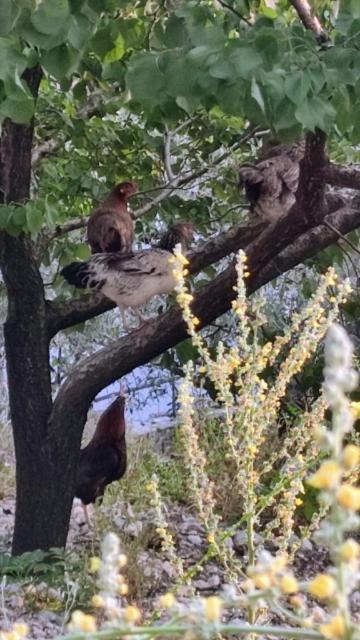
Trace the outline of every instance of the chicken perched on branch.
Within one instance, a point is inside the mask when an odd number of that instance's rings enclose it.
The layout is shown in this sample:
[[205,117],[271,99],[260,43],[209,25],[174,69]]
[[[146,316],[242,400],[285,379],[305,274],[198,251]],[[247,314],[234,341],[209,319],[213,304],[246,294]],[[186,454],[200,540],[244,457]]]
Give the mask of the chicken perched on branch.
[[125,410],[125,398],[121,391],[120,394],[102,414],[99,419],[93,437],[87,446],[80,451],[75,496],[81,499],[84,509],[86,519],[89,524],[87,505],[94,502],[98,498],[103,496],[106,486],[114,481],[119,479],[125,474],[127,462],[125,432],[126,426],[124,414]]
[[124,326],[128,328],[125,316],[125,309],[130,307],[136,312],[144,304],[154,296],[160,294],[168,294],[173,290],[176,284],[169,259],[173,250],[177,243],[181,243],[184,254],[188,248],[192,238],[194,230],[192,223],[184,222],[171,226],[159,244],[165,248],[158,247],[140,251],[127,255],[119,253],[101,253],[95,255],[85,262],[73,262],[62,269],[61,274],[72,285],[78,288],[96,290],[115,302],[119,308],[122,315]]
[[181,244],[182,252],[185,253],[190,245],[193,238],[195,229],[194,224],[190,221],[181,221],[170,226],[160,239],[158,246],[160,248],[171,252],[176,245],[177,244]]
[[300,169],[300,162],[304,155],[305,147],[305,140],[301,140],[288,150],[282,144],[272,148],[263,159],[254,164],[245,164],[240,167],[239,174],[239,185],[245,189],[246,196],[250,203],[250,210],[259,216],[273,222],[287,214],[295,202],[299,179]]
[[135,182],[123,182],[118,184],[113,188],[105,199],[92,213],[89,219],[87,227],[87,232],[88,242],[91,248],[92,253],[111,252],[118,252],[127,253],[131,252],[134,238],[134,231],[133,222],[128,210],[128,198],[137,191],[137,186]]

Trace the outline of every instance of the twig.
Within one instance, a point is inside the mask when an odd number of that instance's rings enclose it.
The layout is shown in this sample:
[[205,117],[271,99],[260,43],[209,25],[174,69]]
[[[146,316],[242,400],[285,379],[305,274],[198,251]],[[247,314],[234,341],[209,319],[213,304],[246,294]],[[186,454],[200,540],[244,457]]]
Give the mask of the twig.
[[319,19],[315,16],[312,15],[311,8],[307,0],[289,0],[289,3],[293,6],[299,17],[306,29],[311,30],[321,42],[328,39],[327,33],[326,32],[321,25]]
[[223,0],[218,0],[218,2],[222,7],[227,9],[241,20],[245,22],[248,26],[252,26],[252,23],[233,7],[227,3]]
[[166,174],[169,181],[173,181],[175,179],[175,175],[173,172],[171,162],[171,148],[172,134],[169,130],[167,126],[165,126],[164,143],[164,162]]
[[[195,171],[190,171],[178,176],[159,187],[163,191],[159,195],[152,200],[152,202],[147,204],[133,212],[133,218],[136,219],[144,215],[154,207],[168,197],[175,190],[180,186],[188,183],[200,177],[209,171],[209,165]],[[258,127],[249,131],[243,136],[229,149],[221,154],[209,164],[213,167],[218,165],[230,156],[235,151],[255,135],[259,133]]]
[[359,255],[360,255],[360,251],[352,242],[330,223],[325,219],[323,220],[324,224],[340,238],[346,243]]

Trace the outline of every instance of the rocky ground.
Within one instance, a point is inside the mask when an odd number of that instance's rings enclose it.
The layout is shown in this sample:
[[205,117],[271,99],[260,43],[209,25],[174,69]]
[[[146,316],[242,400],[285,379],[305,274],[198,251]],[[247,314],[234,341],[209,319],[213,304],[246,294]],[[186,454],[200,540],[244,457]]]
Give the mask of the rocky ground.
[[[136,584],[130,580],[130,587],[137,590],[139,603],[145,612],[150,610],[159,593],[166,591],[170,587],[175,577],[173,567],[162,555],[152,510],[141,513],[134,513],[131,507],[122,505],[118,511],[113,509],[113,517],[114,529],[127,539],[127,544],[141,540],[142,548],[136,548]],[[33,638],[53,638],[64,630],[66,619],[66,612],[71,602],[70,595],[55,589],[50,589],[44,584],[22,584],[10,579],[2,582],[1,591],[0,628],[8,627],[13,622],[19,620],[27,621]],[[171,526],[175,533],[177,548],[186,568],[193,566],[203,555],[208,546],[204,529],[194,516],[184,507],[174,506],[170,515]],[[307,540],[302,545],[296,556],[293,569],[299,578],[308,578],[320,571],[326,570],[328,559],[327,552]],[[95,532],[85,525],[81,505],[74,503],[69,540],[69,548],[82,552],[85,546],[91,552]],[[208,595],[219,591],[226,581],[223,568],[211,560],[203,566],[203,571],[194,577],[193,585],[199,594]],[[3,500],[0,513],[1,551],[9,551],[14,515],[14,500]],[[244,531],[237,531],[228,543],[234,551],[237,558],[243,558],[246,550],[246,537]],[[352,596],[352,607],[354,616],[360,623],[360,591],[355,591]],[[314,602],[311,610],[318,621],[323,621],[325,614],[324,609]],[[256,539],[259,546],[264,546],[260,535]],[[59,610],[55,610],[57,601]],[[278,617],[275,622],[282,622]]]
[[[99,538],[110,528],[115,531],[124,542],[129,559],[129,573],[127,577],[130,588],[130,600],[135,601],[142,608],[144,615],[153,610],[159,594],[169,589],[176,579],[174,567],[164,556],[156,529],[157,525],[154,511],[150,508],[137,513],[129,503],[113,503],[99,507],[93,516],[91,529],[85,522],[80,502],[74,501],[68,543],[68,548],[74,552],[75,557],[97,554]],[[81,577],[68,577],[65,587],[49,587],[44,581],[34,581],[31,571],[25,578],[3,577],[0,555],[0,629],[9,629],[14,621],[23,620],[29,625],[32,639],[53,638],[63,633],[74,598],[84,586]],[[186,506],[170,505],[167,517],[176,545],[177,553],[182,559],[186,571],[194,566],[203,556],[208,547],[204,528]],[[10,553],[15,505],[10,485],[6,482],[6,470],[13,466],[13,457],[9,448],[1,458],[0,473],[0,489],[3,495],[0,505],[0,554]],[[305,579],[325,570],[329,562],[327,551],[309,541],[303,541],[294,560],[293,569],[299,579]],[[209,595],[218,592],[227,581],[223,567],[213,560],[202,565],[202,571],[194,575],[192,583],[198,594]],[[246,565],[246,531],[238,530],[227,542],[236,559]],[[151,434],[155,448],[162,456],[168,447],[168,434],[162,431],[158,436]],[[360,589],[352,593],[351,604],[354,617],[360,622]],[[256,534],[257,549],[265,548],[271,552],[276,552],[276,541],[264,542],[260,534]],[[312,601],[311,608],[315,619],[320,622],[324,619],[325,609]],[[82,606],[87,606],[95,587],[85,576],[88,592],[83,593]],[[267,615],[260,622],[282,622],[281,618]],[[181,597],[186,599],[187,595],[185,589]]]

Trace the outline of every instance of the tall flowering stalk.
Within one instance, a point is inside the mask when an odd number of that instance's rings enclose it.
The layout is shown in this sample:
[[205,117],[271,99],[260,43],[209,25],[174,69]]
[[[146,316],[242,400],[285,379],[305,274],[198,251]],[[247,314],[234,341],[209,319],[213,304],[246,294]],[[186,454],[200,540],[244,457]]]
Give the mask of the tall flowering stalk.
[[[254,529],[263,510],[272,504],[275,508],[275,515],[267,530],[268,537],[274,529],[281,531],[279,541],[282,549],[286,549],[293,531],[295,511],[301,503],[301,495],[304,491],[303,483],[309,468],[317,458],[320,444],[314,442],[312,426],[322,422],[327,404],[323,396],[313,404],[312,408],[301,417],[281,446],[269,456],[281,402],[293,377],[300,372],[306,362],[314,353],[329,327],[338,314],[339,305],[351,290],[348,280],[341,284],[332,268],[321,278],[318,289],[303,309],[294,315],[288,329],[272,343],[261,345],[259,337],[264,318],[262,313],[263,301],[255,298],[249,305],[246,295],[246,279],[249,275],[246,256],[243,252],[239,252],[236,268],[237,282],[234,288],[236,298],[231,304],[238,324],[235,339],[228,348],[220,341],[217,346],[215,358],[211,354],[203,337],[198,331],[201,321],[191,311],[192,296],[186,289],[187,260],[178,249],[172,259],[177,286],[177,300],[180,305],[193,343],[197,348],[203,361],[198,373],[206,373],[214,384],[217,399],[222,405],[224,412],[225,445],[229,448],[226,456],[234,463],[235,471],[233,485],[243,503],[243,508],[248,531],[248,558],[250,566],[255,563]],[[269,474],[280,461],[283,467],[281,476],[266,497],[259,495],[259,488]],[[278,374],[274,383],[269,385],[264,378],[264,371],[268,366],[278,366]],[[193,409],[188,393],[185,403],[186,407]]]
[[173,536],[169,529],[169,525],[166,516],[166,508],[163,502],[159,487],[159,483],[157,475],[154,473],[151,478],[151,482],[146,485],[146,489],[151,496],[150,501],[151,504],[155,510],[156,516],[157,526],[156,530],[161,539],[161,547],[167,556],[169,560],[177,572],[178,580],[182,579],[184,575],[184,567],[181,557],[177,554]]

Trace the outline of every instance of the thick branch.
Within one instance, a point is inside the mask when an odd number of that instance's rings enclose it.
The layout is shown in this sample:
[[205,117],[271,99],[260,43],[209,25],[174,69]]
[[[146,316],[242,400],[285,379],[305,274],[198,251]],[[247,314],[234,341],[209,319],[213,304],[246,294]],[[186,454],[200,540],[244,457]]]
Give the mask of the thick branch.
[[293,6],[306,29],[311,30],[316,36],[319,40],[323,41],[327,39],[327,35],[325,31],[322,27],[319,20],[316,16],[313,16],[311,8],[307,0],[289,0],[290,4]]
[[357,168],[338,165],[333,163],[329,163],[321,170],[321,178],[327,183],[339,187],[360,190],[360,170]]
[[[187,337],[187,331],[178,307],[174,306],[155,319],[147,322],[139,329],[102,349],[79,364],[62,386],[54,404],[54,420],[58,419],[58,412],[73,410],[82,412],[100,390],[138,367],[148,362]],[[276,276],[315,254],[336,240],[336,234],[322,223],[296,239],[293,244],[278,255],[274,252],[271,259],[249,282],[249,294]],[[233,290],[236,275],[233,263],[210,284],[200,289],[195,298],[192,311],[201,319],[201,327],[206,326],[229,309],[235,294]],[[328,216],[329,222],[344,234],[360,226],[360,210],[342,209]],[[254,254],[250,244],[248,251]],[[273,231],[277,225],[272,225]]]
[[[116,306],[100,294],[89,294],[63,301],[48,301],[48,317],[49,337],[54,336],[58,331],[82,322],[101,314]],[[194,274],[226,256],[248,245],[260,232],[264,228],[265,222],[249,226],[237,226],[229,231],[209,240],[190,254],[190,272]]]

